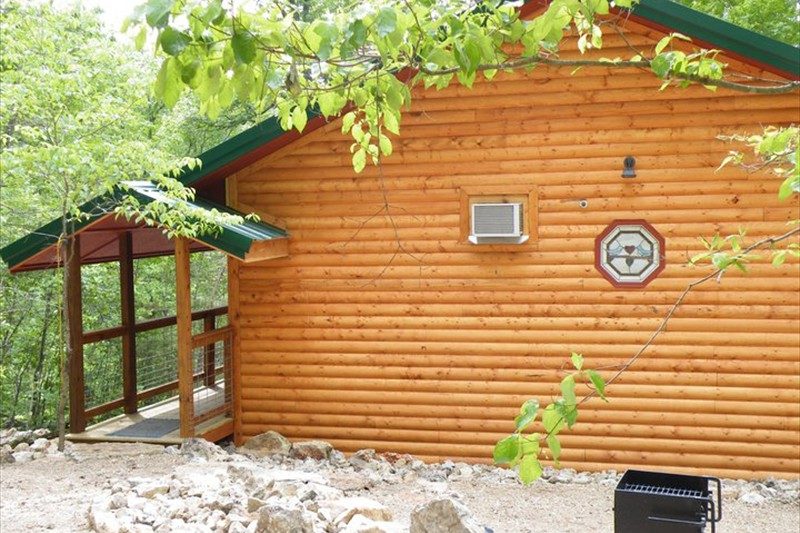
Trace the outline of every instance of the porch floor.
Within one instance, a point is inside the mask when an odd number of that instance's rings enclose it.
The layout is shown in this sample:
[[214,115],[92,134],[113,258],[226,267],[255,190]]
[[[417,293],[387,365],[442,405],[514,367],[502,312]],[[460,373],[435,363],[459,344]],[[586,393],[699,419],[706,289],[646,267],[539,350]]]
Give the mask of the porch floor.
[[[168,424],[179,421],[179,397],[175,396],[152,405],[144,407],[134,414],[123,414],[88,427],[84,432],[67,434],[69,441],[80,442],[138,442],[169,445],[180,444],[182,440],[177,427],[165,434],[157,429],[158,424],[153,424],[153,430],[149,432],[146,427],[136,432],[136,436],[122,436],[114,434],[126,430],[130,431],[131,427],[146,420],[158,420]],[[223,414],[202,422],[195,427],[195,435],[212,441],[216,441],[231,435],[233,431],[233,418]],[[223,382],[218,382],[215,387],[199,387],[194,390],[194,404],[196,413],[205,412],[223,403],[225,394]]]

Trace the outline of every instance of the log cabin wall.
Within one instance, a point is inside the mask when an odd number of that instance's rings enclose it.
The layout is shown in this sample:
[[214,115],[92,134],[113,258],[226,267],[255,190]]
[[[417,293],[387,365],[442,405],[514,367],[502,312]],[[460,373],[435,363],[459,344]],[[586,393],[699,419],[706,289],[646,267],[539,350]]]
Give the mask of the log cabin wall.
[[[699,250],[697,236],[735,233],[743,225],[752,239],[786,232],[786,221],[800,217],[797,202],[779,202],[776,178],[717,166],[732,146],[715,139],[718,134],[760,131],[760,125],[798,123],[798,95],[763,96],[695,88],[658,90],[659,83],[648,71],[587,69],[578,72],[541,68],[529,74],[500,75],[493,82],[479,81],[472,90],[456,86],[438,92],[417,90],[392,156],[356,176],[350,164],[350,139],[340,134],[338,120],[246,168],[230,179],[238,206],[279,218],[291,232],[290,257],[238,267],[239,342],[236,431],[239,442],[271,428],[295,439],[325,439],[346,452],[368,447],[437,459],[490,460],[493,443],[514,429],[512,420],[523,401],[536,395],[544,402],[558,394],[559,370],[574,350],[584,354],[591,369],[619,364],[629,358],[648,338],[686,285],[709,271],[686,263]],[[732,477],[796,477],[800,468],[800,279],[797,261],[774,269],[766,258],[754,261],[747,276],[734,272],[694,290],[655,345],[609,390],[610,403],[594,400],[583,406],[576,428],[563,434],[564,465],[587,470],[633,467],[710,473]],[[594,239],[613,219],[646,219],[666,238],[667,268],[644,289],[615,289],[594,267]],[[520,246],[475,246],[464,241],[463,195],[529,195],[532,240]],[[661,36],[635,25],[628,38],[633,46],[652,43]],[[622,40],[609,34],[602,56],[631,56]],[[621,179],[623,158],[636,157],[638,177]]]

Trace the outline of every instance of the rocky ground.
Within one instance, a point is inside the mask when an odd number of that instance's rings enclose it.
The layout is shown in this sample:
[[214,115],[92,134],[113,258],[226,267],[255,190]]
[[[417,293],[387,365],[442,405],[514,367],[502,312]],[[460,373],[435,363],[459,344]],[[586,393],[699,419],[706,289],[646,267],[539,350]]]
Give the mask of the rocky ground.
[[[380,455],[365,449],[348,458],[322,441],[292,445],[275,433],[251,440],[244,449],[222,448],[200,441],[188,441],[182,448],[135,444],[73,444],[62,455],[42,435],[30,435],[12,448],[6,440],[0,470],[0,529],[4,533],[17,531],[186,532],[231,532],[311,533],[322,532],[371,533],[406,531],[413,533],[560,532],[613,531],[613,493],[619,476],[614,472],[591,474],[566,470],[545,472],[545,479],[523,487],[508,470],[448,462],[428,466],[410,456]],[[800,483],[774,480],[755,482],[724,480],[723,520],[718,532],[800,531]]]

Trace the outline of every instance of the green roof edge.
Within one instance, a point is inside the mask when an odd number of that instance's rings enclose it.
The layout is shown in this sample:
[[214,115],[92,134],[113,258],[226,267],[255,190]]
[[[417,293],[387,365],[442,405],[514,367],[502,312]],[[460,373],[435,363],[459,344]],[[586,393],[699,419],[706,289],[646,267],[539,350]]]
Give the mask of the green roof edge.
[[[57,218],[0,249],[0,257],[10,269],[49,247],[57,243],[59,237],[62,233],[63,225],[62,218]],[[112,198],[108,193],[96,197],[81,205],[79,209],[83,213],[90,213],[93,208],[99,207]],[[74,220],[67,222],[71,226],[70,233],[77,232],[107,214],[90,215],[87,219],[78,221]]]
[[287,132],[281,128],[278,117],[270,117],[199,155],[198,158],[203,164],[191,170],[186,167],[179,179],[184,185],[192,185],[213,172],[264,144],[279,137]]
[[[0,257],[11,269],[56,243],[62,232],[62,219],[58,218],[0,249]],[[237,231],[238,226],[229,226],[223,225],[220,234],[198,235],[195,239],[243,260],[250,248],[254,239]],[[114,203],[121,194],[131,194],[144,203],[151,203],[155,199],[132,187],[126,191],[116,187],[113,192],[101,195],[81,205],[80,210],[85,213]],[[69,222],[71,227],[69,233],[74,233],[112,213],[105,211],[82,220]],[[192,203],[199,207],[235,214],[243,214],[229,208],[203,199],[195,199]],[[267,230],[271,238],[284,238],[289,236],[285,230],[263,222],[245,222],[245,225],[257,224]]]
[[770,66],[796,77],[800,77],[800,49],[791,45],[752,31],[670,0],[641,0],[633,9],[633,13],[650,21],[711,44],[716,47]]

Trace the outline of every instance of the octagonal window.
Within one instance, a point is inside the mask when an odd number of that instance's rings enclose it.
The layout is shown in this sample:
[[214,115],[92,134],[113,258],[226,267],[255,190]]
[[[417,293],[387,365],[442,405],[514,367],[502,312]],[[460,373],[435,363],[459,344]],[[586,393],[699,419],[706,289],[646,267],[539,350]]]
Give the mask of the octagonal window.
[[605,229],[596,239],[595,260],[597,268],[604,277],[616,287],[627,288],[638,288],[646,285],[662,271],[665,265],[665,239],[649,224],[643,220],[616,220]]

